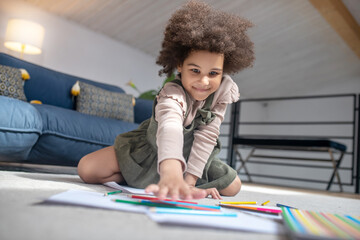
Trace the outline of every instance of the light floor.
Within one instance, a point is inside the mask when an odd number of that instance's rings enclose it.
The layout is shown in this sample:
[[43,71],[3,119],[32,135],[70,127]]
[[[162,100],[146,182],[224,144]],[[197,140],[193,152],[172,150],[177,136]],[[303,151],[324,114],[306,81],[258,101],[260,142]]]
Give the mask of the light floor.
[[[6,240],[11,239],[88,239],[139,239],[143,240],[154,239],[162,239],[166,240],[179,239],[215,239],[219,240],[232,239],[289,239],[287,235],[277,235],[261,234],[248,232],[174,226],[160,225],[149,219],[146,215],[140,214],[74,206],[43,203],[44,200],[53,195],[71,189],[75,189],[102,192],[111,191],[107,186],[86,184],[76,175],[76,169],[72,168],[56,167],[51,172],[64,172],[68,173],[46,173],[46,168],[39,166],[36,170],[44,173],[28,172],[20,171],[14,167],[10,171],[0,170],[0,239]],[[230,198],[225,198],[226,201],[252,201],[263,202],[270,200],[269,205],[281,203],[302,209],[344,214],[360,215],[360,195],[332,193],[266,186],[251,184],[244,184],[242,190],[237,196]],[[201,200],[209,205],[216,202],[211,199]]]

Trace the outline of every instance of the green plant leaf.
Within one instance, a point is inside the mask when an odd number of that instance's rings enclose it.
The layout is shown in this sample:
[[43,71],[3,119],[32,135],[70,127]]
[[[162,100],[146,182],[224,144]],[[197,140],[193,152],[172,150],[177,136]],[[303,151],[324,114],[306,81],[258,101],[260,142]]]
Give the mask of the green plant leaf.
[[140,95],[138,98],[150,100],[154,100],[157,94],[157,91],[155,90],[151,90],[147,91],[141,94]]
[[175,79],[175,75],[174,72],[171,76],[165,79],[162,86],[164,86],[166,83],[171,81]]

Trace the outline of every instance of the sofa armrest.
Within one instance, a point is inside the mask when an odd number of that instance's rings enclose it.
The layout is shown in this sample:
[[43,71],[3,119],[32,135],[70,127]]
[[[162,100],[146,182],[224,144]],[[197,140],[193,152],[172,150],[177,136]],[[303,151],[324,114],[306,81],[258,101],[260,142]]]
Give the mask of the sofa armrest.
[[147,119],[151,117],[152,113],[153,102],[152,100],[148,100],[137,98],[136,99],[136,104],[134,108],[134,119],[135,123],[140,123]]

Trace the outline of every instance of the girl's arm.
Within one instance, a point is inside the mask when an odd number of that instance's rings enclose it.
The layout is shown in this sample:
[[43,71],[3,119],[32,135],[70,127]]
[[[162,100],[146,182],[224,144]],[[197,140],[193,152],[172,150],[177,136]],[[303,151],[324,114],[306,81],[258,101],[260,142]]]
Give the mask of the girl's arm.
[[183,176],[182,165],[181,161],[174,159],[166,159],[160,163],[159,170],[160,177],[160,181],[156,184],[152,184],[148,186],[145,190],[147,192],[153,192],[158,198],[163,199],[168,196],[174,199],[182,198],[183,199],[198,199],[203,198],[207,196],[207,191],[199,189],[192,187],[184,180]]
[[189,184],[191,186],[195,186],[196,182],[198,179],[198,177],[192,174],[188,173],[186,173],[185,176],[185,178],[184,178],[187,184]]
[[186,169],[186,163],[183,154],[183,124],[186,107],[186,96],[182,88],[176,84],[168,83],[164,87],[159,94],[158,102],[155,108],[155,119],[158,124],[158,129],[156,135],[156,141],[158,149],[158,172],[160,176],[160,181],[156,184],[149,185],[146,189],[147,192],[152,192],[160,198],[164,198],[167,196],[174,198],[185,198],[189,199],[194,198],[202,198],[206,196],[206,191],[195,188],[191,188],[190,185],[185,182],[183,175]]

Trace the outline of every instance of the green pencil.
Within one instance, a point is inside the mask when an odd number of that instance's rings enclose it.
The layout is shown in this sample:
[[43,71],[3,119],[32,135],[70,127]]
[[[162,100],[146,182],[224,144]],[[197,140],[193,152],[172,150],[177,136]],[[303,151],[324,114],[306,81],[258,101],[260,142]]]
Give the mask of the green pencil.
[[104,196],[112,195],[115,194],[122,193],[122,190],[117,190],[119,191],[115,191],[109,192],[104,194]]
[[125,203],[139,205],[147,206],[152,207],[159,207],[172,208],[183,209],[187,209],[189,208],[185,208],[177,206],[173,204],[165,203],[159,203],[142,200],[138,201],[132,201],[120,199],[111,199],[112,201],[121,203]]

